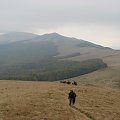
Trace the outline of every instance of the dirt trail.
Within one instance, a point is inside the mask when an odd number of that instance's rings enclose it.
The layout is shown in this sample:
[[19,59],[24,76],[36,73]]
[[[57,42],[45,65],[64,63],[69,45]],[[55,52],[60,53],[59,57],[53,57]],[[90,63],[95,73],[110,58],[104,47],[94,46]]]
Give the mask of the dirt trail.
[[[95,120],[92,116],[84,111],[77,107],[79,105],[75,105],[73,106],[69,106],[70,109],[69,109],[72,113],[74,117],[74,120]],[[67,98],[68,94],[64,93],[64,91],[59,91],[59,92],[62,96],[62,98]]]

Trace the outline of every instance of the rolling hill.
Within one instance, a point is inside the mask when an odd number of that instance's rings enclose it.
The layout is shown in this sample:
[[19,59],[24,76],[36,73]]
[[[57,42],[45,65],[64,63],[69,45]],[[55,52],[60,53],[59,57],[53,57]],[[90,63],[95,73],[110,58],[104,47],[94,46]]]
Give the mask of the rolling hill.
[[25,40],[31,39],[37,37],[38,35],[30,33],[20,32],[11,32],[4,34],[0,35],[0,44],[5,44],[9,43],[14,42]]
[[[2,41],[0,45],[0,79],[11,79],[32,80],[57,80],[74,77],[88,73],[98,70],[98,71],[94,73],[99,75],[99,72],[98,68],[99,69],[107,67],[109,68],[101,70],[103,72],[101,74],[107,73],[108,70],[112,69],[112,67],[116,68],[116,71],[119,71],[120,61],[120,51],[118,50],[114,50],[110,48],[95,44],[84,40],[73,38],[63,36],[57,33],[53,33],[41,35],[37,35],[29,33],[15,32],[11,32],[13,33],[8,33],[0,36],[0,41]],[[106,74],[105,75],[108,80],[104,79],[103,81],[108,81],[106,82],[102,82],[100,83],[106,84],[110,84],[108,83],[112,81],[111,80],[110,75]],[[110,85],[116,86],[119,82],[120,81],[116,78],[112,80],[113,81]],[[95,81],[96,84],[100,82],[91,77],[92,80],[88,80],[86,76],[87,81],[94,83],[91,81]],[[85,82],[84,81],[84,79],[82,79],[78,77],[76,80]],[[88,75],[89,77],[93,76],[89,74]],[[83,72],[86,71],[88,72]],[[114,78],[114,73],[113,76]],[[113,82],[116,81],[118,82]]]

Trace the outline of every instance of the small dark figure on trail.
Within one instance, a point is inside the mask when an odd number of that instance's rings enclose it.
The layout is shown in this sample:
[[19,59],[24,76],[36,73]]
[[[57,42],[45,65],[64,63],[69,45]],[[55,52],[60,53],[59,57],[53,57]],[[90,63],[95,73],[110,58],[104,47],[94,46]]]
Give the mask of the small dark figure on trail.
[[71,89],[68,97],[69,101],[69,104],[70,106],[75,104],[76,97],[76,93],[72,90]]

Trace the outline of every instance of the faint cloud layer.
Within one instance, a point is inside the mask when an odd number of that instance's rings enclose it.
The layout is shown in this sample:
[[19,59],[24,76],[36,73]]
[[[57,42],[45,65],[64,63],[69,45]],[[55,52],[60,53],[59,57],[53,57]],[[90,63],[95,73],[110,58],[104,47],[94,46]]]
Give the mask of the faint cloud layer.
[[[58,31],[63,34],[65,33],[68,35],[72,34],[74,36],[86,38],[91,39],[98,38],[99,42],[100,40],[99,38],[103,39],[110,40],[118,41],[120,37],[120,21],[120,9],[119,4],[120,6],[120,1],[118,0],[58,0],[27,0],[0,0],[0,33],[2,33],[12,31],[22,31],[35,32],[39,32],[39,34],[42,34],[44,30],[45,31],[47,32],[52,31],[50,32]],[[74,31],[69,27],[74,26]],[[83,34],[82,31],[83,29],[84,35],[80,35]],[[112,37],[111,33],[112,31],[113,35]],[[101,35],[98,34],[101,33]],[[110,31],[110,36],[109,34]]]

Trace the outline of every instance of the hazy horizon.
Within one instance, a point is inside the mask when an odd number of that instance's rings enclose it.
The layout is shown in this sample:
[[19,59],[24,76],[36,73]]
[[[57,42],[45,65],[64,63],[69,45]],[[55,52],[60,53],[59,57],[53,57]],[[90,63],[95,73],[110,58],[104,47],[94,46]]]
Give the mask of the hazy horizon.
[[18,33],[16,32],[20,33],[18,32],[23,33],[21,32],[25,33],[29,33],[38,35],[43,36],[41,35],[49,34],[56,33],[65,37],[76,38],[74,39],[82,40],[94,43],[95,44],[97,44],[105,47],[109,47],[116,50],[120,50],[120,48],[115,46],[116,47],[112,47],[107,45],[100,44],[96,42],[91,41],[86,39],[82,39],[78,37],[71,36],[62,34],[55,32],[44,33],[42,34],[29,32],[19,31],[11,31],[13,32],[1,33],[0,34],[1,35],[2,35],[10,33]]
[[119,41],[120,35],[120,9],[119,4],[120,6],[120,1],[118,0],[98,0],[100,1],[92,0],[65,0],[67,1],[62,0],[58,1],[54,0],[24,0],[19,1],[13,0],[0,0],[0,33],[5,33],[13,31],[18,32],[28,32],[43,35],[41,34],[57,32],[58,33],[65,36],[74,37],[79,39],[83,39],[91,42],[105,46],[111,47],[116,49],[120,49],[120,39]]

